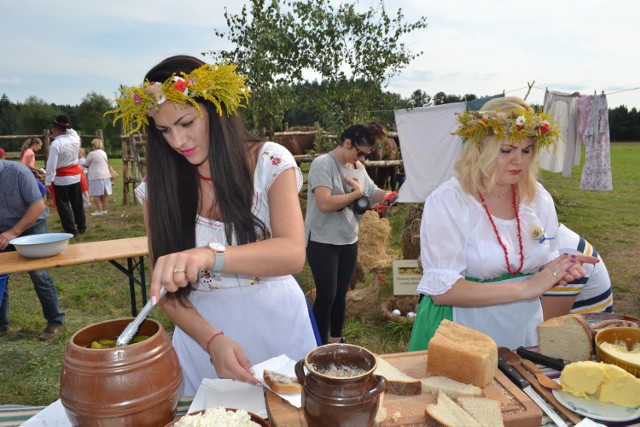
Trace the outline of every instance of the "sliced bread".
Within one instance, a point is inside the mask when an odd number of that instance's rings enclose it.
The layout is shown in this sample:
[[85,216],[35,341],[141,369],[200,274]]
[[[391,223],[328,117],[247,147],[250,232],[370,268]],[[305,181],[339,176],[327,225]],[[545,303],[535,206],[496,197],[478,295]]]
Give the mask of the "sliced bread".
[[484,387],[491,383],[496,374],[498,357],[496,343],[492,338],[485,334],[451,321],[443,319],[428,345],[427,366],[427,374],[444,376],[463,383],[470,384],[480,387]]
[[432,427],[482,427],[474,418],[451,399],[444,392],[438,392],[437,404],[426,404],[425,417],[428,425]]
[[538,350],[541,354],[555,358],[559,358],[573,362],[591,360],[593,349],[592,337],[589,326],[582,316],[578,314],[570,314],[549,319],[537,326],[538,346]]
[[382,376],[386,379],[387,387],[386,393],[403,396],[418,395],[422,393],[422,385],[421,380],[412,377],[399,370],[384,359],[380,357],[376,357],[377,361],[377,366],[374,374]]
[[484,427],[500,427],[504,426],[500,403],[495,400],[482,397],[477,397],[463,396],[457,399],[457,403],[478,422]]
[[279,372],[264,369],[263,378],[265,382],[274,393],[293,394],[301,393],[302,387],[296,378],[288,376]]
[[465,384],[443,376],[427,376],[421,380],[422,384],[423,390],[436,394],[440,391],[444,392],[449,397],[453,399],[457,399],[462,396],[474,396],[478,397],[483,395],[483,391],[481,388],[471,384]]

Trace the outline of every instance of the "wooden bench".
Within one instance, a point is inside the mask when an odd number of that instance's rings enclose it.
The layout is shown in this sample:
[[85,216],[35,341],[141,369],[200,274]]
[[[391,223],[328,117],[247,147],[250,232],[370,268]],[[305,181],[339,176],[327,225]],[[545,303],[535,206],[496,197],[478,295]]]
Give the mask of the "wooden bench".
[[[146,304],[147,298],[144,264],[144,257],[148,255],[147,236],[112,240],[70,244],[58,255],[45,258],[28,258],[21,255],[17,252],[8,252],[0,253],[0,274],[8,274],[43,269],[49,269],[97,262],[108,261],[129,278],[132,317],[137,315],[136,292],[135,285],[140,285],[142,305]],[[127,259],[126,267],[116,260]]]

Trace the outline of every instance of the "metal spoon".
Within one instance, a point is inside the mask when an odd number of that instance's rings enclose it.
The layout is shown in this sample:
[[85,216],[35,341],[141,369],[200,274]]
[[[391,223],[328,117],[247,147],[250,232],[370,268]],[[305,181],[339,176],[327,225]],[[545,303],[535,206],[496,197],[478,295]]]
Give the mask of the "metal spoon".
[[[124,330],[116,340],[116,347],[122,347],[128,345],[137,332],[140,325],[145,319],[151,310],[155,306],[150,299],[132,322],[128,324]],[[166,295],[167,291],[165,287],[161,286],[159,295],[160,299]]]

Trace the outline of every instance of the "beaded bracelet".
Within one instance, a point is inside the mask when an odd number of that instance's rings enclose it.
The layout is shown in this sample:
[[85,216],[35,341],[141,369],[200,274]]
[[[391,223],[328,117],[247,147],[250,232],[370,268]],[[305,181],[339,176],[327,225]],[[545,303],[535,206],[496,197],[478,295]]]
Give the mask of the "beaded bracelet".
[[222,331],[220,331],[216,333],[212,335],[212,336],[208,341],[206,345],[206,348],[208,354],[209,352],[209,347],[212,341],[217,337],[221,335],[224,335],[224,332]]

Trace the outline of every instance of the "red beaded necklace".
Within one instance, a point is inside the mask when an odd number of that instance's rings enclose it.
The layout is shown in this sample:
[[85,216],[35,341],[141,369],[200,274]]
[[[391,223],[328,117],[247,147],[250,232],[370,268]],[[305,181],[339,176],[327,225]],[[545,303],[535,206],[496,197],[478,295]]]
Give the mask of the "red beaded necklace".
[[509,260],[507,249],[501,239],[496,226],[489,211],[482,194],[479,195],[483,207],[492,226],[494,232],[499,243],[503,250],[508,273],[516,275],[521,272],[523,268],[524,259],[522,239],[520,218],[517,203],[517,188],[512,185],[513,204],[517,225],[519,249],[520,251],[520,265],[516,271],[512,271]]
[[208,181],[212,181],[212,177],[207,177],[200,174],[199,173],[199,177],[201,180]]

